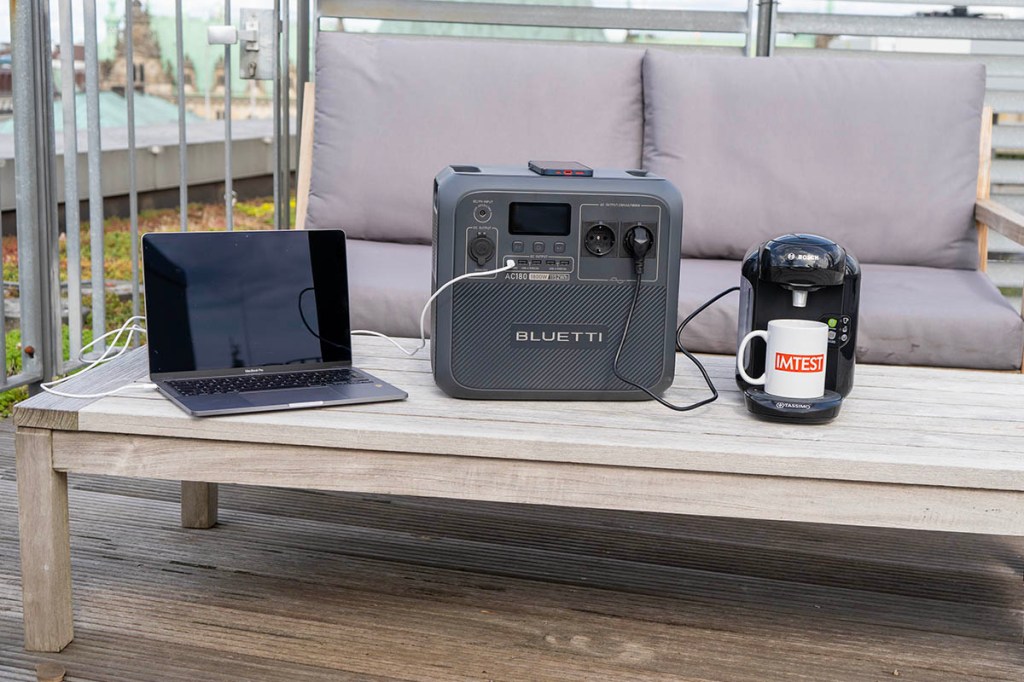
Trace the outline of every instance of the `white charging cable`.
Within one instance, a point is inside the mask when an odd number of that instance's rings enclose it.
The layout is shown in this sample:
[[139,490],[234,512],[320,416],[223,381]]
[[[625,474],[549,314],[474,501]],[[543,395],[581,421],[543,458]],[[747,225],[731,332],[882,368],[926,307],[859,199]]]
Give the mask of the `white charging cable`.
[[[52,388],[82,375],[100,365],[120,357],[131,348],[130,344],[133,334],[145,334],[147,329],[135,323],[146,320],[144,316],[132,316],[121,327],[104,334],[82,347],[79,353],[78,361],[87,363],[80,371],[57,380],[41,383],[40,387],[46,392],[66,398],[87,399],[101,398],[127,390],[140,388],[155,389],[155,384],[142,382],[132,383],[107,391],[88,394],[77,394],[60,391]],[[114,338],[100,356],[93,360],[86,360],[84,355],[98,343],[112,336]],[[123,334],[128,334],[122,345],[118,345]]]
[[[83,399],[101,398],[132,389],[155,389],[156,385],[152,383],[134,382],[108,391],[86,394],[69,393],[58,390],[53,387],[82,375],[100,365],[120,357],[130,349],[130,344],[133,334],[145,334],[147,329],[135,323],[146,319],[142,316],[132,316],[121,327],[104,334],[82,347],[78,360],[88,363],[79,372],[50,382],[41,383],[40,387],[48,393],[68,398]],[[411,356],[426,347],[426,315],[431,305],[441,293],[459,281],[471,278],[489,276],[510,270],[515,267],[515,261],[510,258],[503,267],[491,270],[463,274],[447,282],[431,295],[421,311],[420,320],[420,345],[412,349],[406,349],[389,336],[379,332],[367,330],[353,330],[350,334],[375,336],[386,339],[405,354]],[[114,337],[110,344],[98,358],[88,361],[84,358],[85,354],[98,343],[112,336]],[[127,334],[122,345],[119,345],[123,334]]]
[[420,320],[420,345],[410,350],[404,347],[389,336],[380,332],[365,330],[352,330],[351,335],[360,335],[373,336],[385,339],[408,356],[413,356],[426,346],[425,326],[427,313],[431,305],[441,293],[459,281],[471,278],[488,276],[508,271],[516,266],[515,260],[507,258],[505,266],[496,269],[478,272],[466,273],[450,280],[436,290],[429,298],[421,311]]

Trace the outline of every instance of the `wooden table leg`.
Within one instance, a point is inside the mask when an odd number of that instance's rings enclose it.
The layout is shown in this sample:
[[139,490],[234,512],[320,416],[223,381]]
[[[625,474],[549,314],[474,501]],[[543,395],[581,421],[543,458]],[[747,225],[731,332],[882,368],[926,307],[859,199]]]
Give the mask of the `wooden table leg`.
[[67,474],[52,469],[52,432],[48,430],[18,428],[15,441],[24,622],[25,630],[25,649],[32,651],[58,652],[73,639],[71,577]]
[[181,523],[183,527],[204,529],[213,527],[217,523],[218,513],[218,484],[212,483],[181,481]]

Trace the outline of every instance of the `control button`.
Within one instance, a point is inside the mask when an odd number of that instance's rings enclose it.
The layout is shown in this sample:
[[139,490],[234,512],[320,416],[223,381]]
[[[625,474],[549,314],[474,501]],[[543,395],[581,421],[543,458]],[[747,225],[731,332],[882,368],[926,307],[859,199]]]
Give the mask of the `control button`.
[[512,253],[523,253],[525,248],[524,241],[517,240],[512,242]]
[[554,243],[553,250],[555,254],[561,254],[565,252],[566,246],[565,242],[558,241]]
[[843,326],[840,331],[844,333],[847,333],[849,330],[848,326]]
[[478,235],[469,243],[469,253],[472,259],[476,262],[478,266],[484,266],[494,256],[495,250],[494,242],[488,237],[484,235]]
[[828,336],[829,340],[834,340],[836,337],[836,333],[833,329],[828,332]]
[[540,241],[535,241],[532,245],[532,249],[533,253],[544,253],[546,247],[544,242]]
[[848,334],[843,334],[840,336],[840,340],[843,342],[847,341],[849,337]]
[[850,319],[852,319],[848,316],[842,316],[841,321],[843,325],[847,325],[850,323]]
[[828,318],[827,323],[828,327],[833,328],[837,327],[838,321],[836,318]]

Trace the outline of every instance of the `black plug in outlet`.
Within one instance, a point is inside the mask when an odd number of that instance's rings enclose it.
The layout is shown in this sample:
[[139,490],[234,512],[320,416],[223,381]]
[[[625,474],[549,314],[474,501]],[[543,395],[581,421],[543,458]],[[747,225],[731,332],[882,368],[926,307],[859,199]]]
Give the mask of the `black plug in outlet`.
[[646,251],[644,258],[649,259],[656,258],[656,231],[655,224],[651,223],[636,221],[622,222],[623,235],[618,252],[618,257],[623,258],[635,258],[634,253],[629,242],[631,234],[634,234],[637,228],[644,228],[649,232],[651,240],[650,246]]
[[653,234],[650,229],[642,224],[636,224],[628,229],[624,235],[623,244],[625,250],[633,260],[635,274],[642,275],[644,271],[644,260],[653,248]]

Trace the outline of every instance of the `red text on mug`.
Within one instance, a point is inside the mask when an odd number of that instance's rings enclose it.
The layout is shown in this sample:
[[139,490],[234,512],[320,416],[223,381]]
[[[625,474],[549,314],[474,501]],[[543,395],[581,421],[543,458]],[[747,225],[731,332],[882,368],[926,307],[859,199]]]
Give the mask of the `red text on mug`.
[[811,373],[823,371],[825,362],[823,354],[811,355],[804,355],[790,354],[778,352],[775,356],[775,370],[779,371],[792,372]]

